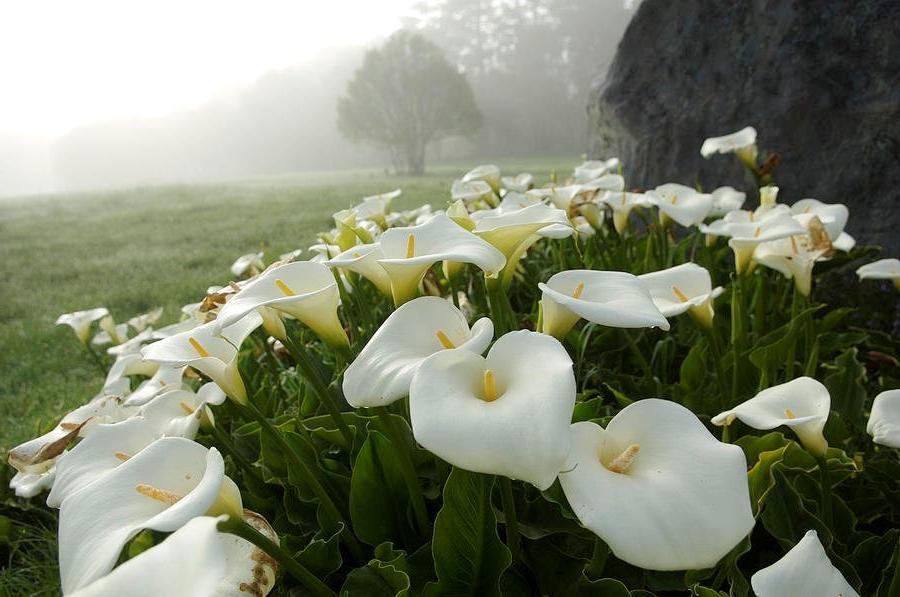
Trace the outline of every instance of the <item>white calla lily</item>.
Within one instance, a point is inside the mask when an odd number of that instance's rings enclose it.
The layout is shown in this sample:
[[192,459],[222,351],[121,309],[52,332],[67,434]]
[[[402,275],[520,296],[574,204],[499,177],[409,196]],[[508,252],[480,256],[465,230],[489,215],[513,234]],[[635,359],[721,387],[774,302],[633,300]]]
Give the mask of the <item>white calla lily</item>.
[[107,574],[113,567],[124,545],[144,528],[171,533],[197,516],[227,514],[241,516],[242,510],[240,494],[233,482],[225,476],[223,459],[215,448],[208,449],[192,441],[180,438],[161,438],[118,466],[66,498],[61,505],[59,528],[59,561],[63,592],[70,593]]
[[[486,182],[482,180],[474,180],[470,181],[456,180],[451,187],[451,197],[454,201],[461,200],[466,203],[475,203],[482,200],[490,204],[495,204],[496,200],[492,187]],[[406,218],[407,222],[411,219]]]
[[464,350],[440,351],[424,361],[414,376],[410,390],[410,416],[414,436],[421,445],[448,462],[463,469],[524,480],[542,490],[552,485],[569,452],[568,428],[574,407],[576,386],[571,359],[558,340],[535,332],[516,330],[499,338],[486,357]]
[[117,345],[111,346],[106,350],[107,354],[117,357],[132,354],[138,354],[144,345],[156,339],[156,332],[149,327],[144,330],[133,337]]
[[445,214],[441,212],[425,223],[417,226],[392,228],[386,231],[378,241],[384,258],[378,260],[391,279],[392,294],[396,305],[400,305],[414,297],[418,290],[418,286],[428,269],[438,261],[450,261],[474,264],[484,271],[486,276],[496,276],[506,263],[503,254],[487,242],[457,224]]
[[693,263],[686,263],[671,268],[638,276],[649,292],[655,305],[664,317],[668,318],[687,312],[701,325],[706,328],[711,327],[714,315],[713,300],[724,292],[724,288],[720,287],[713,288],[709,272],[705,268]]
[[729,425],[736,419],[757,430],[769,430],[783,425],[791,428],[807,451],[818,457],[823,457],[827,448],[827,442],[823,434],[823,430],[830,412],[830,395],[827,388],[819,382],[809,377],[800,377],[789,382],[765,389],[752,398],[731,409],[716,415],[711,421],[715,426]]
[[221,518],[198,516],[188,522],[159,544],[118,566],[111,572],[72,594],[72,597],[107,597],[111,595],[165,595],[169,597],[215,597],[222,594],[219,585],[228,572],[225,547],[223,541],[227,538],[216,530]]
[[158,322],[163,313],[163,307],[158,307],[148,312],[131,318],[126,323],[138,332],[142,332],[148,327]]
[[844,231],[849,218],[849,210],[846,205],[840,203],[828,204],[809,197],[798,201],[791,206],[791,212],[796,215],[808,214],[817,216],[823,224],[830,240],[837,249],[847,252],[855,246],[855,240]]
[[564,471],[560,473],[560,483],[569,503],[583,525],[602,538],[617,557],[633,565],[654,570],[710,569],[749,533],[754,525],[747,480],[745,455],[739,447],[718,442],[690,410],[676,403],[659,399],[643,399],[628,405],[611,420],[605,429],[591,422],[581,422],[571,425],[572,451]]
[[670,219],[685,227],[695,226],[703,222],[709,214],[713,206],[713,200],[711,195],[698,192],[693,188],[675,183],[669,183],[658,186],[647,194],[654,205],[659,209],[661,222],[666,223],[666,218]]
[[727,232],[730,237],[728,243],[735,255],[735,262],[736,270],[740,275],[747,270],[751,263],[755,250],[761,243],[768,242],[806,233],[806,229],[791,216],[785,215],[769,218],[757,223],[733,223],[728,226]]
[[77,438],[86,436],[92,426],[97,424],[120,421],[134,414],[135,409],[123,406],[122,396],[128,389],[128,379],[121,379],[111,384],[86,404],[66,414],[52,430],[15,447],[8,453],[8,463],[18,471],[29,473],[38,472],[43,473],[46,467],[33,468],[44,462],[55,459]]
[[43,462],[39,465],[28,467],[22,471],[17,471],[10,481],[9,486],[18,498],[32,498],[50,489],[53,485],[55,478],[56,471],[54,458]]
[[613,220],[614,226],[618,234],[623,234],[628,224],[628,219],[631,212],[635,207],[650,207],[653,203],[652,199],[645,194],[626,192],[616,192],[608,191],[601,196],[599,201],[606,204],[613,212]]
[[348,402],[355,407],[382,406],[393,402],[409,394],[412,378],[423,361],[436,352],[447,349],[457,349],[482,354],[493,338],[493,324],[489,318],[478,319],[470,328],[463,313],[451,303],[439,297],[420,297],[402,305],[389,316],[346,370],[343,382],[343,392]]
[[330,346],[343,350],[349,347],[349,341],[337,314],[337,310],[340,303],[340,293],[333,274],[326,265],[307,261],[298,261],[270,268],[245,285],[220,308],[214,327],[216,332],[235,324],[248,314],[261,308],[268,308],[292,316],[308,327]]
[[58,317],[55,323],[57,325],[66,325],[72,328],[76,336],[83,344],[87,344],[90,332],[90,328],[92,323],[109,315],[108,310],[103,307],[63,314]]
[[155,374],[149,379],[144,381],[132,392],[126,396],[124,404],[126,406],[135,407],[142,406],[158,395],[169,390],[180,389],[183,385],[183,378],[185,367],[183,366],[155,363],[159,366]]
[[364,197],[361,203],[352,208],[358,219],[363,220],[372,220],[380,224],[384,224],[391,202],[402,194],[402,189],[396,189],[385,193]]
[[873,402],[867,425],[867,433],[873,437],[874,443],[894,448],[900,448],[900,389],[881,392],[876,396]]
[[541,304],[543,324],[543,333],[562,339],[579,319],[583,318],[591,322],[606,326],[627,328],[658,327],[664,330],[669,330],[669,323],[656,306],[645,285],[635,276],[626,272],[583,270],[570,270],[555,274],[546,282],[538,285],[542,293]]
[[507,176],[501,177],[502,186],[509,191],[524,193],[530,189],[533,185],[534,180],[532,174],[524,172],[512,177]]
[[384,257],[379,243],[357,245],[324,262],[325,265],[342,269],[360,274],[374,284],[378,290],[388,297],[392,296],[391,289],[391,280],[383,266],[378,261]]
[[206,405],[220,405],[225,401],[226,395],[216,383],[210,382],[200,387],[197,392],[186,390],[173,390],[160,394],[140,409],[139,415],[147,419],[160,436],[176,436],[191,439],[195,437],[204,416],[211,416],[211,412],[207,412]]
[[584,162],[575,168],[573,174],[576,183],[584,183],[598,178],[618,167],[620,163],[618,158],[611,158],[607,160],[589,160]]
[[756,143],[757,131],[751,125],[736,132],[727,135],[705,139],[700,150],[702,157],[708,158],[717,153],[735,153],[741,161],[749,168],[755,168],[758,151]]
[[812,280],[812,272],[815,264],[824,254],[825,250],[810,250],[807,236],[791,236],[789,237],[763,243],[757,246],[753,254],[753,261],[774,270],[778,271],[788,279],[793,279],[797,290],[804,296],[810,296]]
[[265,265],[262,260],[263,258],[263,251],[256,253],[250,253],[242,255],[236,259],[230,268],[231,273],[237,278],[247,278],[256,275],[265,269]]
[[746,193],[738,191],[732,187],[728,186],[723,186],[716,189],[711,193],[713,204],[708,216],[713,217],[720,217],[731,211],[740,210],[744,203],[746,198]]
[[109,344],[116,345],[120,345],[128,340],[128,323],[116,324],[111,315],[107,315],[100,319],[99,325],[101,329],[91,340],[91,344],[97,346],[103,346]]
[[244,340],[262,323],[261,315],[251,312],[234,324],[216,333],[216,321],[205,324],[191,330],[158,341],[145,347],[141,352],[145,359],[175,366],[190,366],[204,374],[217,384],[230,397],[240,403],[246,404],[247,400],[246,390],[238,368],[239,349]]
[[[267,553],[246,540],[231,534],[221,533],[219,536],[225,550],[226,572],[219,585],[214,597],[245,597],[249,594],[258,597],[265,597],[274,587],[278,565],[276,561]],[[280,543],[278,535],[265,518],[258,513],[245,509],[243,515],[243,521],[276,544]]]
[[65,499],[88,485],[101,476],[111,471],[155,441],[160,435],[152,424],[142,417],[136,416],[123,421],[107,424],[98,424],[91,429],[91,433],[71,449],[60,456],[56,464],[56,478],[47,500],[47,505],[53,508],[59,508]]
[[500,170],[496,165],[490,164],[480,165],[467,172],[462,178],[462,182],[482,181],[486,183],[490,186],[494,193],[498,193],[500,188],[501,181]]
[[900,259],[894,258],[885,258],[859,267],[856,272],[860,280],[874,279],[878,280],[883,279],[892,281],[897,289],[900,290]]
[[140,375],[148,377],[152,376],[159,370],[159,364],[148,361],[144,361],[140,354],[134,353],[118,356],[108,372],[104,383],[104,387],[111,386],[120,380],[133,375]]
[[755,594],[759,597],[859,597],[859,595],[830,561],[815,531],[809,530],[800,541],[779,560],[772,565],[758,571],[751,578],[751,585]]

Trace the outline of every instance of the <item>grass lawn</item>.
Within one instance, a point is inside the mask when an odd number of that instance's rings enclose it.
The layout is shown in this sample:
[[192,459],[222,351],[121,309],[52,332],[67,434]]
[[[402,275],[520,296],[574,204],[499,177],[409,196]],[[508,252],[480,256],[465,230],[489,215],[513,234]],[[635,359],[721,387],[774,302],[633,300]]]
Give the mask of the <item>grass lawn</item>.
[[[0,199],[0,415],[0,450],[3,454],[14,445],[46,430],[65,412],[85,402],[100,389],[104,377],[67,327],[53,325],[58,314],[105,305],[119,322],[157,306],[165,307],[164,324],[177,320],[181,305],[199,300],[208,286],[229,281],[229,266],[239,254],[264,249],[268,262],[287,250],[306,247],[314,241],[316,232],[330,227],[330,215],[368,195],[402,187],[404,193],[393,205],[404,210],[430,201],[436,208],[445,206],[452,181],[475,163],[434,166],[426,177],[412,178],[388,176],[376,170],[311,173],[215,184],[152,187],[110,192]],[[580,161],[574,156],[567,158],[507,160],[499,163],[504,173],[532,172],[542,182],[552,168],[565,175]]]

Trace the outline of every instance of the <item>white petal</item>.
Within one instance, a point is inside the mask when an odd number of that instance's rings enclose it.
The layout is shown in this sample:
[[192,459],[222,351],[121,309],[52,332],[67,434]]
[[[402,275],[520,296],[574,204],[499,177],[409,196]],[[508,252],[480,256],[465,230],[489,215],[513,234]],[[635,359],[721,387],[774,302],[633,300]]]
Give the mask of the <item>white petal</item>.
[[867,425],[867,432],[872,436],[875,443],[895,448],[900,448],[900,390],[883,391],[875,397]]
[[[669,323],[656,307],[647,289],[637,277],[625,272],[582,270],[570,270],[555,274],[544,284],[538,284],[543,293],[541,301],[545,323],[553,328],[553,309],[557,305],[577,316],[602,325],[625,328],[658,327],[664,330],[669,330]],[[579,288],[582,284],[578,299],[573,296]]]
[[[698,569],[711,567],[748,534],[754,525],[747,482],[745,457],[739,447],[717,441],[690,411],[672,401],[645,399],[630,404],[611,420],[606,430],[593,423],[581,422],[572,425],[572,453],[559,479],[568,501],[583,525],[599,535],[620,559],[643,568],[658,570]],[[606,467],[628,448],[636,444],[640,450],[625,472],[614,472]]]
[[344,374],[343,390],[347,400],[354,407],[378,406],[388,404],[409,394],[412,378],[421,363],[434,353],[446,349],[436,334],[441,331],[456,348],[482,354],[493,338],[493,323],[485,317],[475,323],[471,330],[462,312],[451,303],[439,297],[420,297],[402,305],[386,319]]
[[[219,534],[225,550],[226,573],[219,583],[216,597],[247,597],[251,595],[263,597],[271,591],[275,583],[277,564],[269,555],[246,540],[231,534]],[[266,519],[260,515],[249,510],[244,510],[244,521],[278,545],[279,538]]]
[[384,256],[378,243],[363,245],[357,245],[325,262],[325,265],[339,268],[357,273],[371,281],[386,297],[391,295],[390,277],[379,262]]
[[[438,352],[424,362],[414,376],[410,390],[410,412],[413,431],[418,442],[441,458],[458,467],[477,472],[502,475],[526,481],[543,490],[553,483],[569,451],[568,427],[574,406],[575,381],[570,358],[560,343],[551,337],[528,331],[507,333],[495,343],[486,359],[475,353],[459,350]],[[499,397],[491,402],[484,400],[484,375],[487,368],[494,372]]]
[[151,378],[143,382],[132,392],[126,397],[125,406],[142,406],[164,391],[181,388],[185,367],[181,366],[174,366],[167,364],[162,364]]
[[858,597],[858,593],[849,585],[840,572],[830,561],[815,531],[811,530],[784,556],[774,564],[755,573],[751,578],[751,583],[754,593],[759,597],[823,597],[827,596]]
[[750,399],[727,411],[721,413],[712,418],[712,423],[719,426],[729,424],[736,418],[754,429],[767,430],[784,425],[792,428],[806,448],[817,455],[823,454],[827,444],[823,435],[823,430],[830,411],[830,396],[826,386],[809,377],[800,377],[789,382],[768,388]]
[[[671,268],[638,276],[649,292],[655,305],[665,317],[672,317],[683,313],[694,307],[701,305],[714,295],[709,273],[705,268],[693,263],[686,263]],[[716,296],[725,290],[718,288]]]
[[713,201],[713,207],[708,216],[716,217],[720,217],[731,211],[740,210],[746,198],[746,193],[738,191],[732,187],[728,186],[724,186],[716,189],[711,193]]
[[734,133],[718,137],[707,138],[704,142],[701,148],[701,155],[706,158],[716,153],[728,153],[755,144],[757,135],[755,128],[748,126]]
[[[202,515],[215,503],[224,482],[224,463],[220,454],[214,449],[208,450],[199,444],[180,438],[159,439],[118,467],[68,497],[61,506],[59,527],[59,561],[63,592],[69,593],[107,574],[113,567],[123,546],[141,530],[146,528],[167,532],[175,531],[192,518]],[[171,505],[137,492],[136,488],[141,483],[185,497]]]
[[859,267],[856,271],[857,275],[861,280],[868,279],[885,279],[896,280],[900,279],[900,259],[894,258],[886,258]]
[[57,476],[47,500],[47,505],[54,508],[59,508],[65,499],[101,476],[113,470],[129,458],[139,452],[159,437],[153,425],[141,417],[135,417],[121,422],[95,425],[91,430],[90,434],[73,448],[60,456],[57,462]]
[[159,544],[122,564],[110,573],[73,594],[73,597],[105,597],[113,595],[165,595],[171,597],[213,597],[219,594],[218,587],[227,570],[224,542],[228,538],[217,532],[218,518],[206,517],[197,517],[187,523]]

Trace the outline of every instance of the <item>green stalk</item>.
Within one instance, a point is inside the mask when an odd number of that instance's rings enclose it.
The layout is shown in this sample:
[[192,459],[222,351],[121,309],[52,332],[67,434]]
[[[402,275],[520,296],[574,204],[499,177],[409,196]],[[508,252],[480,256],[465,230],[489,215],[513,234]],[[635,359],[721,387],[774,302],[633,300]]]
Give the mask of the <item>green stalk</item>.
[[720,395],[718,399],[720,412],[726,410],[726,396],[728,392],[725,379],[725,373],[722,358],[722,353],[719,336],[715,328],[715,322],[707,329],[707,333],[714,363]]
[[261,485],[266,484],[257,470],[250,461],[249,461],[241,454],[225,432],[220,429],[216,424],[211,425],[212,434],[216,441],[217,446],[220,446],[226,453],[230,455],[239,468],[247,475],[253,477],[255,481]]
[[740,368],[742,347],[744,343],[745,331],[743,323],[743,305],[742,278],[742,274],[736,274],[733,284],[733,292],[731,306],[731,340],[733,355],[732,384],[732,404],[738,403],[738,392],[740,380]]
[[817,458],[820,474],[821,504],[823,519],[827,526],[831,527],[833,522],[832,509],[831,486],[826,457],[822,456]]
[[654,378],[651,366],[642,353],[628,330],[623,329],[622,332],[631,351],[637,360],[644,373],[650,380]]
[[295,361],[300,372],[316,394],[320,402],[325,408],[351,450],[354,444],[354,435],[343,418],[334,396],[313,362],[309,354],[303,346],[297,343],[291,338],[286,338],[284,344],[288,349]]
[[88,341],[85,345],[86,349],[91,356],[93,361],[97,366],[101,373],[106,376],[108,372],[107,368],[99,354],[92,348]]
[[422,537],[427,540],[431,534],[431,523],[418,479],[417,473],[408,448],[403,436],[394,419],[385,407],[376,407],[375,409],[379,418],[387,431],[390,439],[400,454],[402,463],[402,473]]
[[[787,357],[785,367],[785,381],[789,381],[793,379],[793,374],[796,355],[796,347],[797,339],[795,334],[788,349]],[[800,307],[800,294],[794,286],[791,305],[791,325],[793,326],[798,314]]]
[[363,555],[361,547],[353,534],[350,526],[347,521],[347,517],[340,511],[316,474],[309,466],[302,457],[284,438],[282,433],[251,403],[240,407],[248,413],[255,420],[260,424],[261,432],[267,433],[278,445],[285,457],[293,461],[325,510],[331,518],[343,524],[346,530],[345,536],[349,548],[358,561],[363,561]]
[[495,327],[495,336],[499,337],[508,332],[514,330],[516,326],[513,317],[507,296],[503,289],[503,286],[500,279],[489,279],[485,278],[485,283],[488,294],[490,312],[492,321]]
[[337,595],[332,590],[301,564],[295,560],[289,552],[242,520],[230,517],[226,520],[218,523],[217,528],[220,532],[232,534],[242,538],[260,548],[273,558],[298,581],[306,587],[312,595],[333,597]]
[[503,509],[506,528],[506,536],[507,544],[512,554],[513,560],[517,558],[520,548],[521,539],[518,527],[517,515],[512,490],[512,483],[509,478],[502,476],[498,476],[501,493],[501,500]]

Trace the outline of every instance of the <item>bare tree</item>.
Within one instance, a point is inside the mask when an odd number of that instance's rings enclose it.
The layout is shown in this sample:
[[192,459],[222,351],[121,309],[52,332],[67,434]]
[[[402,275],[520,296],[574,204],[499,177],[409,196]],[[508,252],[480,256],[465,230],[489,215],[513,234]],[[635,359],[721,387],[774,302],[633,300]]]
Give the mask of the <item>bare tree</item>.
[[466,135],[474,132],[481,126],[481,117],[467,79],[448,62],[439,48],[420,35],[402,29],[391,36],[383,46],[366,52],[362,65],[348,84],[345,96],[338,101],[338,129],[350,140],[372,143],[387,148],[396,167],[400,161],[405,162],[405,170],[412,174],[423,174],[425,166],[425,152],[428,144],[454,135]]

